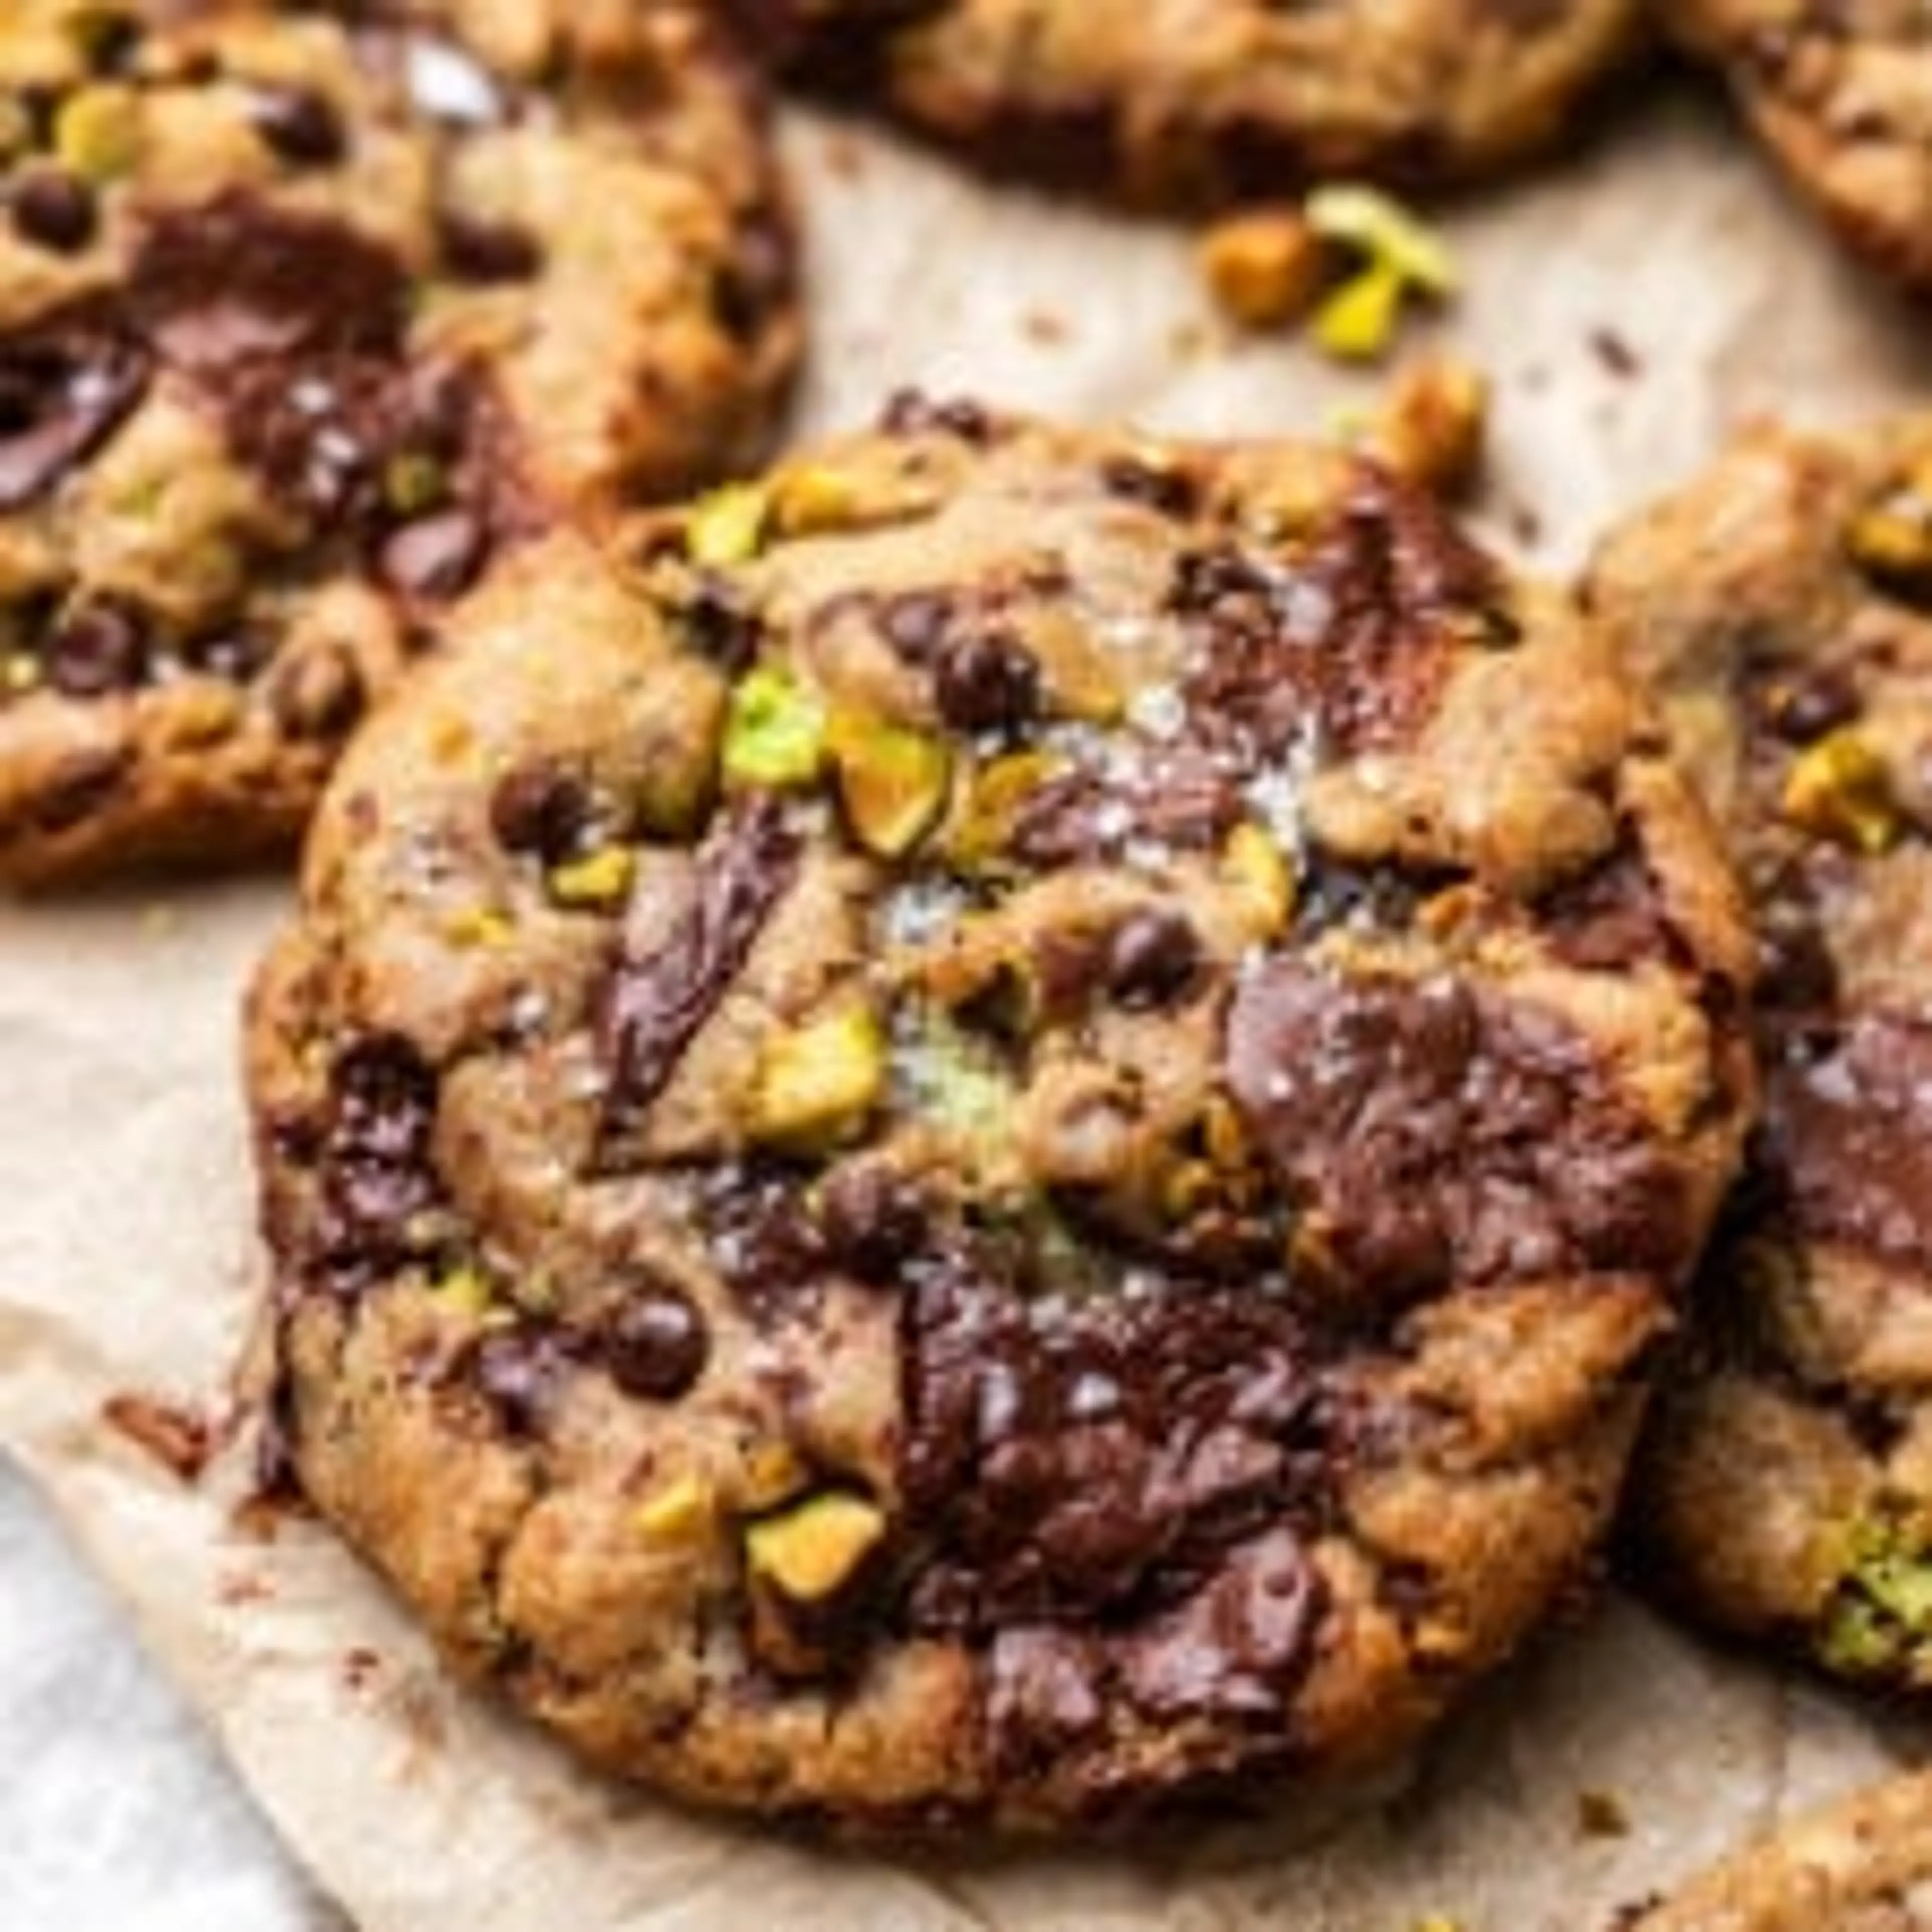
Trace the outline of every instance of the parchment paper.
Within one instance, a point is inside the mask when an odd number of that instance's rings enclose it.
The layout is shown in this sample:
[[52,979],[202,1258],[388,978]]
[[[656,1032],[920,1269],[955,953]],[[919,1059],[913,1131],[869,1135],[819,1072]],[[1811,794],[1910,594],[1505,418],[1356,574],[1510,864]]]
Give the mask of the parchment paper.
[[[298,1855],[368,1932],[998,1929],[997,1932],[1187,1932],[1264,1925],[1336,1932],[1398,1932],[1436,1912],[1474,1932],[1570,1932],[1706,1858],[1789,1806],[1848,1784],[1924,1742],[1826,1693],[1700,1647],[1616,1600],[1544,1640],[1426,1755],[1409,1784],[1340,1826],[1294,1814],[1138,1852],[897,1862],[856,1858],[682,1815],[574,1772],[547,1742],[440,1679],[423,1644],[381,1593],[318,1529],[296,1523],[264,1544],[235,1527],[219,1484],[184,1486],[100,1418],[104,1400],[129,1389],[196,1402],[219,1390],[247,1328],[255,1266],[236,1070],[237,990],[286,900],[277,881],[0,909],[0,1440],[28,1467],[210,1724]],[[1575,164],[1448,218],[1469,293],[1444,332],[1492,369],[1500,389],[1492,527],[1553,564],[1574,561],[1604,518],[1691,469],[1733,419],[1769,407],[1826,419],[1914,399],[1932,355],[1917,323],[1792,209],[1714,99],[1658,91]],[[983,190],[880,137],[801,118],[788,135],[812,217],[818,351],[801,416],[807,429],[867,418],[890,385],[911,380],[1088,417],[1237,434],[1318,426],[1364,391],[1287,341],[1232,345],[1212,322],[1191,268],[1191,235]]]

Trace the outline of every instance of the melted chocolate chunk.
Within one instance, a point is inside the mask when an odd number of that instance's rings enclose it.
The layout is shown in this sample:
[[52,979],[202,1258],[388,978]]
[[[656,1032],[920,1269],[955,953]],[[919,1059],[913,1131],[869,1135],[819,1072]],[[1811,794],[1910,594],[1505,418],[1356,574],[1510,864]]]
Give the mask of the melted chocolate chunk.
[[1050,778],[1028,796],[1016,813],[1011,842],[1013,855],[1026,864],[1046,866],[1118,860],[1135,841],[1146,840],[1181,849],[1204,849],[1218,844],[1246,814],[1239,782],[1213,754],[1184,746],[1145,753],[1134,769],[1101,773],[1082,767]]
[[1754,706],[1762,728],[1788,743],[1807,745],[1858,718],[1863,707],[1855,679],[1843,664],[1780,666],[1751,681]]
[[982,446],[992,440],[993,422],[985,410],[976,402],[961,398],[935,399],[914,389],[897,391],[889,398],[880,419],[880,429],[890,434],[910,436],[938,433],[946,434],[974,446]]
[[541,244],[526,229],[507,221],[490,221],[446,211],[439,223],[439,238],[445,262],[454,277],[473,284],[488,285],[512,284],[534,278],[543,265]]
[[51,490],[69,470],[91,456],[135,408],[146,391],[152,366],[145,350],[104,308],[76,308],[0,336],[0,510],[19,509]]
[[1767,1046],[1768,1094],[1764,1126],[1756,1154],[1758,1182],[1785,1205],[1801,1237],[1843,1243],[1894,1262],[1922,1268],[1932,1265],[1932,1024],[1894,1012],[1863,1013],[1838,1030],[1774,1031]]
[[1447,980],[1420,982],[1336,978],[1294,960],[1274,959],[1240,986],[1228,1022],[1226,1076],[1244,1118],[1301,1211],[1321,1262],[1345,1284],[1378,1298],[1424,1295],[1458,1285],[1636,1271],[1673,1276],[1687,1259],[1690,1216],[1684,1185],[1586,1038],[1555,1015]]
[[1402,743],[1424,725],[1439,694],[1456,622],[1481,615],[1498,588],[1495,566],[1462,537],[1433,500],[1365,466],[1329,526],[1300,555],[1266,560],[1232,548],[1192,554],[1181,559],[1170,595],[1170,606],[1193,623],[1198,642],[1184,686],[1196,734],[1210,742],[1233,741],[1250,759],[1277,758],[1316,738],[1348,754]]
[[641,1115],[668,1083],[690,1043],[727,994],[764,926],[796,874],[800,844],[776,800],[759,796],[743,806],[710,838],[696,857],[696,874],[684,916],[669,936],[640,955],[627,950],[605,989],[598,1023],[600,1050],[609,1076],[606,1131]]
[[963,1252],[926,1258],[910,1270],[902,1349],[905,1428],[900,1470],[909,1519],[928,1529],[932,1544],[910,1602],[916,1626],[986,1634],[1015,1624],[1153,1616],[1190,1597],[1220,1569],[1229,1549],[1282,1522],[1318,1522],[1326,1507],[1336,1419],[1314,1348],[1286,1308],[1244,1286],[1167,1282],[1144,1299],[1103,1298],[1079,1306],[1029,1302],[984,1255]]
[[825,1237],[805,1209],[799,1178],[795,1174],[757,1167],[718,1176],[701,1191],[699,1216],[712,1260],[728,1285],[755,1312],[771,1315],[794,1304],[814,1286],[829,1264]]
[[64,254],[77,254],[92,242],[98,229],[98,212],[94,190],[84,178],[62,169],[44,166],[27,174],[13,190],[9,206],[14,228],[23,239],[52,252]]
[[1543,911],[1550,942],[1560,958],[1583,970],[1618,970],[1647,959],[1684,959],[1684,950],[1668,917],[1661,894],[1637,844],[1626,840],[1606,861],[1585,875],[1565,884],[1544,902]]
[[600,1336],[602,1354],[614,1381],[624,1393],[646,1400],[668,1402],[686,1394],[698,1381],[710,1356],[710,1336],[702,1316],[688,1297],[668,1284],[652,1282],[622,1301],[604,1323]]
[[195,209],[166,211],[152,220],[136,255],[132,276],[133,299],[144,332],[164,356],[219,386],[237,366],[257,358],[294,358],[344,355],[395,356],[406,326],[409,289],[404,266],[394,254],[340,220],[270,206],[236,190]]
[[40,655],[50,685],[70,697],[89,698],[134,690],[146,680],[151,653],[146,628],[139,613],[124,604],[98,600],[75,611],[50,632],[41,644]]
[[326,1285],[338,1293],[355,1292],[422,1256],[424,1231],[412,1224],[442,1202],[442,1190],[431,1162],[431,1144],[439,1093],[436,1074],[411,1042],[398,1034],[374,1034],[357,1041],[338,1056],[332,1072],[328,1109],[322,1124],[318,1176],[322,1198],[319,1262]]
[[1110,494],[1128,501],[1142,503],[1176,520],[1193,515],[1198,505],[1199,491],[1196,479],[1184,470],[1160,467],[1130,458],[1117,457],[1107,460],[1102,470],[1102,482]]
[[739,589],[726,579],[707,574],[678,608],[676,614],[684,636],[692,649],[735,679],[755,662],[764,628],[762,617],[744,601]]

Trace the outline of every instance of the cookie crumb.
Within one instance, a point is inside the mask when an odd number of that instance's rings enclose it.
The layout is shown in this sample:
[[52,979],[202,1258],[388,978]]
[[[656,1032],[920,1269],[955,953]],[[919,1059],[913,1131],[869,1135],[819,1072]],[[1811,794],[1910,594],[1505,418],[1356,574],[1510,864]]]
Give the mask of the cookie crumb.
[[184,1484],[193,1484],[200,1479],[215,1448],[215,1432],[206,1418],[191,1408],[136,1391],[123,1391],[110,1396],[103,1405],[100,1414],[106,1422],[167,1468]]

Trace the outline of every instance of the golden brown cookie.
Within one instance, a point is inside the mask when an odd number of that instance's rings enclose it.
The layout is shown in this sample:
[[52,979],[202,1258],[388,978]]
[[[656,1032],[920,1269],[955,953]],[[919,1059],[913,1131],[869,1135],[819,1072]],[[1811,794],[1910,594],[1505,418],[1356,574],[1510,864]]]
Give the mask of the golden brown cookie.
[[1557,140],[1573,124],[1582,98],[1630,44],[1640,8],[1630,0],[1347,0],[1312,6],[1282,6],[1264,0],[1162,0],[1142,6],[1095,0],[731,0],[763,43],[788,51],[790,66],[806,85],[883,103],[902,118],[997,172],[1082,188],[1138,205],[1196,206],[1282,193],[1313,177],[1358,175],[1432,190],[1492,172]]
[[1622,1916],[1614,1932],[1922,1932],[1932,1925],[1932,1773],[1899,1778],[1813,1813],[1701,1876],[1665,1902]]
[[1932,24],[1916,0],[1664,0],[1659,10],[1672,32],[1690,50],[1717,63],[1728,76],[1744,111],[1796,184],[1852,245],[1895,275],[1922,287],[1932,287]]
[[1709,1262],[1696,1343],[1665,1398],[1630,1520],[1652,1574],[1670,1593],[1723,1628],[1796,1647],[1835,1672],[1865,1681],[1932,1684],[1932,424],[1919,420],[1832,437],[1766,428],[1746,436],[1702,478],[1612,538],[1594,566],[1589,601],[1660,700],[1676,748],[1720,821],[1754,904],[1765,956],[1759,1029],[1767,1101],[1749,1170]]
[[1735,988],[1748,962],[1728,877],[1642,711],[1565,597],[1515,580],[1421,494],[1334,449],[1190,446],[1057,429],[904,398],[881,428],[647,524],[616,564],[570,537],[520,556],[450,620],[455,642],[350,748],[311,836],[301,912],[256,988],[248,1050],[280,1342],[279,1427],[307,1494],[417,1609],[454,1661],[555,1726],[597,1761],[694,1798],[891,1829],[1088,1826],[1268,1776],[1359,1763],[1411,1739],[1586,1571],[1642,1406],[1647,1363],[1731,1172],[1750,1087]]
[[426,610],[470,584],[495,550],[554,515],[673,494],[752,454],[772,415],[796,348],[789,239],[755,89],[698,8],[635,4],[620,33],[598,7],[569,16],[469,1],[321,10],[207,4],[176,10],[25,0],[0,25],[0,879],[34,882],[158,858],[214,862],[288,844],[347,730],[394,680]]

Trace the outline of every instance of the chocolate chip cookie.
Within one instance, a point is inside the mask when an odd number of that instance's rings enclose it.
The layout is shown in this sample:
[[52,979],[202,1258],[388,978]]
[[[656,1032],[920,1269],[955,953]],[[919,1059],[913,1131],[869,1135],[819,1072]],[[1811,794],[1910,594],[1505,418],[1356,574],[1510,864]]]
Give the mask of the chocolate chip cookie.
[[1672,32],[1694,52],[1716,62],[1726,74],[1745,112],[1797,184],[1854,247],[1895,275],[1922,287],[1932,287],[1932,40],[1924,10],[1911,0],[1665,0],[1660,11]]
[[450,1655],[610,1766],[692,1798],[884,1830],[1091,1826],[1280,1772],[1358,1762],[1411,1738],[1586,1571],[1640,1412],[1648,1360],[1733,1169],[1750,1085],[1736,989],[1750,962],[1729,877],[1641,711],[1567,598],[1513,579],[1423,494],[1334,449],[1183,446],[1069,431],[904,397],[878,429],[643,524],[614,560],[570,536],[515,558],[452,620],[458,639],[350,749],[311,836],[301,911],[254,989],[248,1052],[280,1351],[276,1432],[308,1496],[418,1610]]
[[1668,1901],[1620,1918],[1614,1932],[1919,1932],[1932,1922],[1932,1774],[1919,1774],[1894,1779],[1810,1814],[1693,1882]]
[[1766,428],[1748,436],[1703,478],[1612,540],[1594,569],[1592,604],[1660,697],[1676,746],[1721,823],[1754,902],[1762,938],[1759,1030],[1767,1098],[1748,1169],[1710,1258],[1697,1341],[1665,1400],[1631,1522],[1651,1570],[1670,1592],[1723,1628],[1796,1646],[1835,1672],[1867,1681],[1932,1684],[1932,427],[1924,421],[1832,439]]
[[1282,192],[1316,176],[1360,176],[1430,189],[1492,172],[1558,137],[1591,86],[1626,50],[1639,10],[1634,0],[1336,0],[1336,4],[1287,8],[1263,0],[1163,0],[1150,7],[1096,6],[1089,0],[731,0],[766,44],[788,50],[790,66],[808,86],[886,104],[902,118],[998,172],[1090,190],[1134,204],[1195,208]]
[[673,494],[752,450],[796,350],[788,237],[756,91],[700,9],[676,4],[507,10],[474,0],[317,10],[221,4],[170,9],[26,0],[0,29],[0,879],[32,883],[145,860],[229,860],[288,842],[348,729],[394,680],[436,606],[472,584],[494,550],[560,512]]

